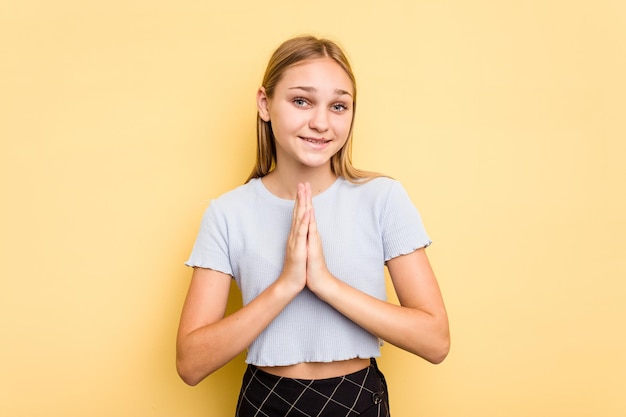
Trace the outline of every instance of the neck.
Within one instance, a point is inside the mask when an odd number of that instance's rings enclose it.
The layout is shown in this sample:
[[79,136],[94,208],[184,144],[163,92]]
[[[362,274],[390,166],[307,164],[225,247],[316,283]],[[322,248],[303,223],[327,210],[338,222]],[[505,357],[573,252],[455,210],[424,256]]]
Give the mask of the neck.
[[262,179],[264,185],[269,191],[279,197],[286,199],[295,200],[297,192],[297,185],[300,183],[308,183],[311,185],[312,195],[314,196],[321,193],[331,186],[338,177],[330,170],[330,167],[325,167],[326,169],[319,168],[298,170],[298,172],[285,172],[277,167]]

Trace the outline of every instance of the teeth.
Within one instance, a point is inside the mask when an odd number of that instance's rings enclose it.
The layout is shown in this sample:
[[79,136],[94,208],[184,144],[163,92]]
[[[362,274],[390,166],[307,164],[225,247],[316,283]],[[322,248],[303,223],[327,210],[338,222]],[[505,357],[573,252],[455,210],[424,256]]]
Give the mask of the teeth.
[[319,144],[325,143],[328,141],[324,140],[316,140],[307,138],[303,138],[307,141],[312,143]]

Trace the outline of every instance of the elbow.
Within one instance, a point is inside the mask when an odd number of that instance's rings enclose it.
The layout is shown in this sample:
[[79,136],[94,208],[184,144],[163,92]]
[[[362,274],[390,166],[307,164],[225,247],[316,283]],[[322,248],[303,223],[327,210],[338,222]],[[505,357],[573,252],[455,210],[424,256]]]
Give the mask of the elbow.
[[179,376],[184,383],[190,386],[196,386],[206,378],[221,367],[225,363],[220,361],[220,357],[206,352],[200,352],[196,349],[192,349],[179,343],[176,350],[176,359],[175,357],[176,370]]
[[412,347],[405,347],[404,349],[418,356],[432,364],[439,364],[443,362],[448,355],[450,348],[450,339],[449,335],[443,335],[441,336],[429,338],[427,341],[422,339],[420,341],[416,341]]
[[201,380],[200,378],[196,377],[190,369],[181,360],[177,359],[176,364],[176,369],[179,376],[184,383],[190,386],[196,386]]
[[208,374],[204,375],[199,372],[196,366],[188,361],[184,360],[177,356],[176,363],[176,369],[179,376],[184,383],[190,386],[195,386],[199,384]]
[[417,331],[408,330],[404,332],[405,338],[400,340],[402,343],[397,344],[397,346],[423,359],[432,364],[441,364],[446,358],[450,350],[451,341],[447,317],[443,314],[443,319],[431,320],[431,325],[425,328],[421,328]]
[[441,363],[445,360],[448,355],[450,348],[450,341],[448,337],[447,339],[439,343],[435,346],[430,354],[425,359],[429,362],[436,365]]
[[432,364],[440,364],[445,360],[449,353],[451,344],[449,326],[448,326],[447,317],[445,320],[441,320],[432,330],[431,336],[427,339],[426,343],[422,343],[421,353],[417,354]]
[[179,373],[179,375],[184,383],[192,387],[197,385],[201,380],[193,377],[189,375],[186,375]]
[[428,356],[424,358],[432,364],[440,364],[445,360],[449,353],[451,344],[449,331],[446,326],[446,331],[441,335],[434,340],[432,344]]
[[449,323],[447,314],[444,309],[443,314],[440,314],[440,319],[436,328],[439,329],[434,333],[437,335],[434,339],[432,354],[431,358],[428,360],[433,364],[439,364],[443,362],[449,354],[451,343]]
[[190,386],[196,386],[211,373],[212,373],[214,369],[210,370],[206,369],[206,365],[199,362],[198,359],[200,355],[178,340],[176,348],[175,363],[177,373],[184,383]]

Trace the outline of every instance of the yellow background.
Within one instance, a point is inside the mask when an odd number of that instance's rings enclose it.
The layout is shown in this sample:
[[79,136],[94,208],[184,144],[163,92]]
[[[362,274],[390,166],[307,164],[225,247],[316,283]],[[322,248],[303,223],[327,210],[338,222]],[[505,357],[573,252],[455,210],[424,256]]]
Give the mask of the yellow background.
[[450,312],[453,348],[446,362],[436,367],[388,345],[380,363],[389,380],[393,417],[625,416],[626,334],[625,187],[626,7],[622,1],[330,1],[300,2],[272,0],[250,2],[146,0],[83,1],[3,0],[0,6],[0,332],[0,416],[232,416],[242,370],[242,356],[194,388],[183,385],[174,371],[174,341],[178,317],[191,272],[183,264],[191,248],[203,210],[210,199],[241,183],[250,171],[254,154],[255,93],[271,51],[286,38],[306,32],[339,40],[352,59],[359,86],[354,158],[357,166],[386,173],[402,181],[421,212],[435,245],[428,249]]

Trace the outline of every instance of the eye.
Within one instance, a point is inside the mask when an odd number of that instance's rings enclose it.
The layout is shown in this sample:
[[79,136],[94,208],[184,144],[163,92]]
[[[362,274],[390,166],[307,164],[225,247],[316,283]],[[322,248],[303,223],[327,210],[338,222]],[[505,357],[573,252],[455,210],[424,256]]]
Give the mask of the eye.
[[336,112],[343,112],[347,110],[348,110],[348,106],[342,103],[336,103],[331,106],[331,109]]
[[297,97],[292,100],[296,107],[300,107],[305,108],[310,106],[310,104],[308,100],[304,98],[300,97]]

